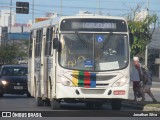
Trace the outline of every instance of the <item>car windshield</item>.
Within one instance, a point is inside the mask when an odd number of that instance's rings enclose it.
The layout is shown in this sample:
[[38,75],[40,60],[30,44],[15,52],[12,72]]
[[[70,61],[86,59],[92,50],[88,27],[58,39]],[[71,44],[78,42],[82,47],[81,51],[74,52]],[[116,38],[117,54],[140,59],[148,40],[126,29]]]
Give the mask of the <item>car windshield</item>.
[[61,45],[61,50],[59,58],[59,62],[61,66],[66,68],[69,69],[81,70],[96,71],[115,70],[124,68],[128,65],[129,53],[128,43],[127,38],[128,40],[127,35],[123,34],[112,34],[108,33],[101,34],[85,33],[77,33],[73,34],[61,34],[61,39],[60,37]]
[[27,68],[25,67],[4,67],[2,71],[2,76],[26,76],[27,74]]

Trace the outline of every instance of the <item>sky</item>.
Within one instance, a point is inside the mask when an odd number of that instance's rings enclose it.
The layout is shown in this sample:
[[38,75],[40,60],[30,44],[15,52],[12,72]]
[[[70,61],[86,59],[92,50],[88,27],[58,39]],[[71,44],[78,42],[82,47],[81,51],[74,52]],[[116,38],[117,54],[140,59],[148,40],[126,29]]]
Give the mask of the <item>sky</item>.
[[48,13],[56,13],[64,15],[75,15],[79,13],[79,11],[88,11],[91,13],[100,13],[104,15],[123,16],[127,15],[127,14],[132,12],[132,9],[135,9],[138,4],[142,6],[142,9],[146,9],[148,5],[149,7],[150,14],[155,13],[160,17],[160,0],[4,0],[0,0],[0,10],[5,9],[11,9],[9,8],[11,1],[12,1],[12,10],[16,11],[16,3],[17,1],[22,2],[29,2],[30,6],[29,7],[29,14],[16,14],[16,22],[19,23],[26,23],[30,20],[35,19],[33,18],[44,17]]

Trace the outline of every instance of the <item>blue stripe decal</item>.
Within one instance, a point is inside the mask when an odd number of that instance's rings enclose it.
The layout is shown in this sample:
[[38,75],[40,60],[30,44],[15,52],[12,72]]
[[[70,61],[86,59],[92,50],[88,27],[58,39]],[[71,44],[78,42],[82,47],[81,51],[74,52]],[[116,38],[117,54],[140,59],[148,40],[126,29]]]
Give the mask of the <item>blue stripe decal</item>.
[[91,88],[95,88],[96,86],[96,74],[95,73],[91,73],[90,77],[91,75],[91,82],[90,86]]

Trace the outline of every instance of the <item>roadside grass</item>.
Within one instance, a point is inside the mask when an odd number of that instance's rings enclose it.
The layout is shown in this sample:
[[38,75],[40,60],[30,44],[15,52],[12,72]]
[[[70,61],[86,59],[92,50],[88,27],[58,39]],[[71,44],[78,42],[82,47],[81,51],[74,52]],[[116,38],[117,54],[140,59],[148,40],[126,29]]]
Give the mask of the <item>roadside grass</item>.
[[153,107],[160,108],[160,104],[149,104],[145,105],[145,107]]

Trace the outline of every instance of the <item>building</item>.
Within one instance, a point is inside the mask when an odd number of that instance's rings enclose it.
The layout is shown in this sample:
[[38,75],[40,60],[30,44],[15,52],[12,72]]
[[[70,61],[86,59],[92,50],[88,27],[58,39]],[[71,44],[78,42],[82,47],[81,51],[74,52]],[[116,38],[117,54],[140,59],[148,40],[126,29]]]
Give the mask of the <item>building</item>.
[[11,26],[14,26],[16,19],[16,14],[13,10],[9,11],[11,10],[0,10],[0,46],[8,40],[8,33],[10,30]]
[[8,38],[8,27],[0,27],[0,47],[2,44],[6,44],[5,43]]
[[136,15],[134,21],[144,21],[145,19],[148,15],[148,10],[146,9],[142,9],[140,12],[136,13]]
[[[158,77],[160,81],[160,28],[156,28],[154,31],[151,42],[150,42],[148,46],[149,50],[150,57],[148,58],[150,63],[151,63],[152,70],[155,70],[153,72],[154,76],[155,74],[157,78]],[[153,29],[150,30],[153,31]]]
[[0,10],[0,46],[4,44],[9,42],[13,42],[13,40],[28,40],[29,38],[29,33],[31,24],[22,24],[16,23],[16,14],[13,10],[9,11],[11,10]]
[[[13,11],[7,10],[0,10],[0,25],[1,27],[8,26],[13,26],[15,23],[16,19],[15,15],[16,17],[16,13],[12,10]],[[11,12],[11,16],[10,18],[10,14]]]
[[11,32],[10,34],[8,30],[8,40],[14,41],[21,40],[29,40],[30,30],[30,26],[27,26],[23,24],[24,25],[19,26],[15,26],[11,28]]
[[[0,46],[5,44],[7,43],[11,43],[15,42],[14,43],[24,40],[29,40],[30,32],[30,26],[22,25],[18,24],[20,25],[14,26],[10,29],[8,28],[10,27],[0,27]],[[10,31],[12,32],[9,32]]]

